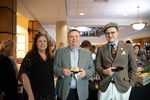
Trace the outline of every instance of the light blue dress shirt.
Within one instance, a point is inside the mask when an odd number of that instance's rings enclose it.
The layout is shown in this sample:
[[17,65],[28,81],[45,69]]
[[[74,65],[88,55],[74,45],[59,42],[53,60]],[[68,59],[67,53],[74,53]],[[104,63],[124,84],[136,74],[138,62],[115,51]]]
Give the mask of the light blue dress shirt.
[[[75,49],[70,49],[70,53],[71,63],[71,68],[73,68],[77,66],[78,66],[79,54],[79,49],[73,50]],[[70,88],[72,89],[76,89],[77,87],[77,81],[74,75],[75,74],[72,74],[72,78]]]

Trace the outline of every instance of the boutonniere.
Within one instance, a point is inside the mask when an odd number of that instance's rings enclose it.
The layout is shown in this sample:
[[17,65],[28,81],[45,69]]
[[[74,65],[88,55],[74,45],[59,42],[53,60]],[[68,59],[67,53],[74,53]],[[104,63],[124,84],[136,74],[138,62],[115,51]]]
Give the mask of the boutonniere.
[[120,48],[122,52],[121,55],[123,55],[127,53],[122,49],[124,48]]
[[123,48],[120,49],[123,51]]

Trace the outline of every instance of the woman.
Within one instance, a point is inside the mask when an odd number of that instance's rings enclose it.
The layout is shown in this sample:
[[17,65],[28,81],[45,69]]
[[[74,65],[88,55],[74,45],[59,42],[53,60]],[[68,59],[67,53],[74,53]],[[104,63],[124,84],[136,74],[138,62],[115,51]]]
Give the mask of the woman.
[[54,84],[53,67],[53,61],[54,60],[50,59],[50,51],[49,47],[50,45],[48,43],[48,39],[46,35],[39,33],[35,35],[35,38],[32,47],[31,51],[27,53],[27,54],[23,60],[20,68],[19,75],[19,79],[23,84],[24,89],[23,94],[23,99],[26,100],[54,100],[55,95],[54,92]]
[[2,41],[2,43],[0,45],[0,93],[1,91],[0,95],[3,91],[4,93],[4,95],[3,100],[17,100],[17,96],[18,92],[17,90],[18,84],[17,78],[16,75],[17,77],[17,72],[18,72],[16,64],[12,57],[14,49],[14,44],[13,42],[9,40],[4,40],[6,41]]
[[146,59],[145,55],[143,54],[141,54],[140,49],[140,45],[134,45],[134,50],[137,63],[137,66],[140,67],[144,67]]
[[50,51],[51,57],[50,58],[54,59],[56,49],[56,45],[52,42],[50,42]]

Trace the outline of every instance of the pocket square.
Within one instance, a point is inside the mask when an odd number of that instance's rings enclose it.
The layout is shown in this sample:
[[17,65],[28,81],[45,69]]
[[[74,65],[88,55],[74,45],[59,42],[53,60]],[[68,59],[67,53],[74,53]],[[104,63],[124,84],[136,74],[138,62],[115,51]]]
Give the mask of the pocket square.
[[121,55],[125,55],[127,53],[124,51],[122,51]]

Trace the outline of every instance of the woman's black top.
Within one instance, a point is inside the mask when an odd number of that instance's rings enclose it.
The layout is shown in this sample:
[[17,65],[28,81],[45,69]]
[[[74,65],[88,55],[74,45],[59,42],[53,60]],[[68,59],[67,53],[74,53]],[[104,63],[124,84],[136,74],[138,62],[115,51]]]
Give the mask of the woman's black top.
[[[27,55],[23,60],[21,65],[19,73],[19,77],[20,77],[22,73],[26,73],[28,75],[31,85],[32,90],[35,98],[35,100],[53,100],[55,95],[54,87],[54,83],[53,68],[53,61],[49,59],[45,61],[40,59],[35,60],[34,63]],[[25,91],[23,91],[23,98],[24,100],[28,100],[28,97]]]
[[0,93],[1,91],[0,95],[3,91],[5,93],[5,97],[4,95],[3,100],[17,100],[18,88],[17,89],[18,85],[18,80],[16,78],[16,72],[13,64],[11,60],[11,59],[6,56],[0,55]]

